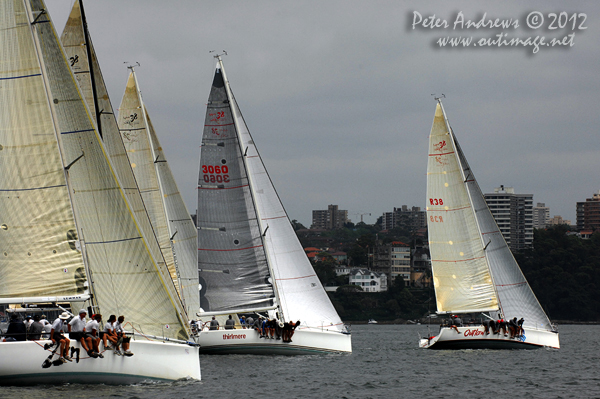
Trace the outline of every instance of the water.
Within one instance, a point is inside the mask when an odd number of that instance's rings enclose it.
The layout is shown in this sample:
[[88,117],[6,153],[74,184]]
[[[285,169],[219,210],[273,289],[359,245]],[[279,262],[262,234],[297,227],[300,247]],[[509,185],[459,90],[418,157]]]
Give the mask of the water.
[[406,325],[353,325],[353,353],[294,357],[234,355],[222,356],[201,356],[202,382],[182,381],[174,383],[155,383],[121,387],[107,386],[75,385],[22,388],[0,387],[0,397],[89,398],[104,397],[127,398],[237,398],[257,397],[261,399],[282,398],[482,398],[486,396],[517,396],[521,398],[600,398],[600,341],[600,326],[560,326],[561,349],[517,350],[492,351],[488,350],[434,351],[417,349],[418,334],[426,335],[428,326]]

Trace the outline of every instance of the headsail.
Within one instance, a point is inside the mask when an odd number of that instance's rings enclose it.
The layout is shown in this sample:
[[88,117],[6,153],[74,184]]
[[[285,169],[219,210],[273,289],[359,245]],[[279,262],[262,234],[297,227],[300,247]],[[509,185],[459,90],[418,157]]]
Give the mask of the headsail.
[[275,278],[275,282],[281,310],[286,320],[300,320],[306,326],[337,330],[342,330],[344,326],[333,306],[302,247],[293,228],[242,116],[234,96],[231,94],[231,102],[233,106],[234,116],[238,120],[239,137],[245,148],[245,157],[248,173],[251,177],[251,185],[263,235],[264,244],[271,270]]
[[[2,2],[4,9],[0,14],[1,32],[5,58],[0,70],[2,107],[1,141],[10,145],[10,158],[3,158],[2,169],[15,168],[11,175],[1,179],[4,190],[29,189],[31,196],[12,195],[0,207],[0,218],[11,220],[7,215],[24,212],[29,206],[29,220],[24,216],[15,222],[26,222],[23,226],[7,226],[6,233],[13,227],[21,237],[14,236],[7,242],[25,239],[32,255],[47,249],[53,251],[50,260],[64,264],[64,275],[73,273],[86,261],[88,265],[87,275],[101,311],[124,315],[135,325],[142,325],[145,333],[175,337],[188,337],[189,327],[183,309],[166,271],[154,262],[111,164],[66,59],[42,0],[20,2]],[[25,270],[15,268],[27,255],[24,251],[14,255],[22,258],[0,265],[3,274],[13,277],[16,272],[22,280]],[[54,237],[46,230],[34,235],[45,226],[58,229]],[[45,284],[44,265],[40,261],[38,275]],[[74,260],[78,245],[85,251]],[[29,237],[25,238],[25,230],[29,231]],[[61,239],[69,233],[68,240]],[[72,213],[64,208],[73,208]],[[70,253],[65,247],[73,248]]]

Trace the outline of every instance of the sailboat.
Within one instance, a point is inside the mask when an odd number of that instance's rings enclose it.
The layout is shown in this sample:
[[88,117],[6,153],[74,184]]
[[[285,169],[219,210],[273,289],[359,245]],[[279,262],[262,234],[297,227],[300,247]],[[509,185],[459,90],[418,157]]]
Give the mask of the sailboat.
[[0,69],[0,166],[0,304],[9,305],[13,311],[32,309],[87,309],[89,313],[124,315],[130,329],[135,329],[131,345],[134,356],[125,358],[106,351],[103,360],[88,357],[77,342],[71,339],[71,347],[81,350],[81,357],[76,361],[41,367],[59,356],[44,346],[51,341],[0,342],[0,384],[6,385],[46,383],[94,383],[125,384],[148,380],[201,379],[197,345],[189,341],[191,333],[185,309],[157,247],[144,233],[150,223],[140,218],[143,213],[126,193],[134,187],[124,187],[122,176],[118,173],[75,77],[43,1],[39,0],[1,2],[0,39],[4,53]]
[[351,352],[351,336],[342,322],[323,288],[296,235],[260,156],[227,80],[221,56],[216,56],[218,61],[208,101],[200,157],[197,221],[201,319],[203,323],[209,322],[213,316],[221,323],[231,315],[234,321],[244,315],[255,319],[260,316],[274,320],[280,325],[300,321],[290,343],[274,337],[261,338],[259,333],[251,328],[241,328],[239,321],[233,330],[203,328],[198,337],[201,353],[304,354],[330,352]]
[[132,65],[126,87],[119,110],[118,123],[123,142],[127,151],[127,156],[132,167],[144,204],[149,216],[163,255],[166,260],[174,282],[179,288],[188,315],[191,319],[200,310],[199,299],[197,261],[197,231],[180,193],[151,121],[140,91],[135,69]]
[[486,203],[480,188],[450,125],[440,99],[439,98],[430,135],[427,177],[427,207],[429,244],[438,314],[463,315],[463,319],[500,320],[523,319],[523,330],[513,335],[500,329],[495,333],[493,328],[486,330],[482,322],[455,326],[442,326],[438,334],[419,341],[420,348],[443,349],[487,348],[492,349],[532,349],[542,347],[559,348],[559,335],[537,300],[505,241]]

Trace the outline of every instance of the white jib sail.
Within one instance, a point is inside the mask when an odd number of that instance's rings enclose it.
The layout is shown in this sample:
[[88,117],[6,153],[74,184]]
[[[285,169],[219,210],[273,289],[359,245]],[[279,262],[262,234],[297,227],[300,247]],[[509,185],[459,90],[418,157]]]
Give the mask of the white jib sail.
[[232,107],[240,142],[245,150],[245,160],[251,187],[256,205],[269,267],[273,275],[282,313],[286,321],[300,320],[303,326],[340,331],[344,328],[343,324],[319,280],[298,239],[264,165],[229,86],[223,66],[220,62],[226,84],[229,90]]

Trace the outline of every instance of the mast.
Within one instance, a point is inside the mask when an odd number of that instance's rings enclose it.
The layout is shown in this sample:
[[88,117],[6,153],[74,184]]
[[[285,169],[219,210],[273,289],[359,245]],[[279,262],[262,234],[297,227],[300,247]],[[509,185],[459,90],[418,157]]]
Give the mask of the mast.
[[[492,285],[499,305],[500,311],[502,311],[502,307],[494,276],[491,270],[487,252],[487,246],[483,237],[479,222],[474,224],[476,224],[484,253],[489,274],[492,280]],[[474,209],[473,204],[472,194],[468,184],[469,178],[473,179],[475,181],[470,167],[468,167],[471,172],[471,176],[465,176],[463,164],[457,152],[456,157],[457,161],[466,191],[468,195],[471,206],[470,208],[476,221],[479,219]],[[452,128],[451,128],[444,108],[440,98],[436,98],[441,108],[445,123],[450,137],[453,143],[455,150],[462,152],[455,138]]]
[[90,41],[87,23],[83,6],[83,0],[78,0],[81,12],[83,30],[84,34],[84,43],[86,47],[86,51],[88,66],[91,82],[92,93],[94,104],[96,120],[99,135],[102,139],[101,119],[100,121],[101,110],[99,110],[99,106],[96,85],[94,73],[93,68]]
[[[266,249],[267,244],[265,238],[269,226],[263,229],[263,224],[259,209],[256,205],[253,177],[248,171],[246,156],[246,149],[243,148],[240,132],[239,122],[237,116],[233,114],[237,112],[232,105],[232,101],[235,101],[224,68],[220,53],[214,56],[218,61],[225,84],[226,93],[229,101],[229,106],[232,111],[233,120],[238,143],[242,156],[244,168],[248,178],[253,207],[257,216],[257,220],[260,230],[261,240],[271,278],[271,284],[274,291],[277,309],[281,310],[279,304],[281,303],[277,285],[275,279],[275,275],[273,271],[272,264],[269,253]],[[283,312],[279,311],[279,317],[285,322],[285,318]]]
[[71,210],[80,245],[82,261],[88,281],[88,287],[90,294],[90,305],[94,308],[99,308],[94,294],[93,283],[89,266],[85,243],[83,237],[83,231],[77,220],[72,193],[69,172],[70,167],[78,161],[85,155],[82,150],[82,154],[68,165],[64,165],[64,150],[62,141],[60,139],[60,130],[56,115],[56,111],[48,79],[47,72],[41,48],[41,44],[36,33],[36,28],[37,20],[41,15],[46,13],[45,10],[40,11],[38,17],[34,17],[30,2],[24,1],[29,18],[30,33],[31,33],[44,84],[45,92],[48,101],[50,114],[52,115],[52,124],[59,153],[59,158],[63,168],[63,173],[67,190]]

